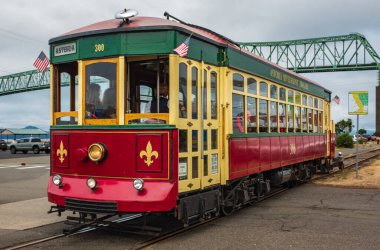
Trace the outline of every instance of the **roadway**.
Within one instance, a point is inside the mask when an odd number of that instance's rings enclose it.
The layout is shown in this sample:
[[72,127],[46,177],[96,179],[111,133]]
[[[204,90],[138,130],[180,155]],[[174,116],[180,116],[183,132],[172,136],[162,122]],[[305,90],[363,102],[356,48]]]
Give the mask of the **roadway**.
[[39,154],[33,154],[30,150],[27,154],[21,153],[23,152],[18,152],[15,154],[11,154],[9,150],[4,151],[0,150],[0,164],[2,160],[6,160],[20,158],[26,158],[37,157],[46,156],[50,155],[43,152],[42,152]]
[[33,199],[47,196],[47,184],[49,176],[50,165],[49,160],[49,155],[44,153],[38,154],[29,153],[27,154],[20,153],[13,155],[8,151],[0,151],[0,205],[7,203]]

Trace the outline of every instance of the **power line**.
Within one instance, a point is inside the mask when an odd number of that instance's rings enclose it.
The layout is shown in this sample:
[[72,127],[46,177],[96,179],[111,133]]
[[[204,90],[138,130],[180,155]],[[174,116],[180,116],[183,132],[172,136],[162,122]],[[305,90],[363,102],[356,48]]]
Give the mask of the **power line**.
[[40,44],[47,45],[47,42],[45,42],[35,39],[31,37],[27,36],[11,31],[1,28],[0,27],[0,32],[7,33],[16,37],[16,38],[19,37],[23,39],[29,40],[36,43]]

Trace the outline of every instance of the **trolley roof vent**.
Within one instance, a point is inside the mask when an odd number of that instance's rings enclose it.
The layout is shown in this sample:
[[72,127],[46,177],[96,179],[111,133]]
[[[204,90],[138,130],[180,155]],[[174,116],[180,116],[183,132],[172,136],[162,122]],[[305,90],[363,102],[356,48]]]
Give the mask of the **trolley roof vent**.
[[122,19],[122,20],[119,25],[119,27],[123,26],[125,24],[129,23],[130,21],[129,19],[137,15],[138,15],[138,11],[133,9],[123,9],[125,10],[118,11],[115,15],[115,19]]

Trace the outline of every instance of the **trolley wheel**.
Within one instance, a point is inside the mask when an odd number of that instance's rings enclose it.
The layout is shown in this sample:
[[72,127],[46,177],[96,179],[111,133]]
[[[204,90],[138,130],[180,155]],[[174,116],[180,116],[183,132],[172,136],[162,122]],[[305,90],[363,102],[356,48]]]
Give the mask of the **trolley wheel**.
[[222,214],[226,216],[234,212],[236,204],[235,205],[236,201],[235,199],[235,195],[233,192],[228,199],[229,200],[224,200],[224,204],[220,206],[222,207],[221,208]]

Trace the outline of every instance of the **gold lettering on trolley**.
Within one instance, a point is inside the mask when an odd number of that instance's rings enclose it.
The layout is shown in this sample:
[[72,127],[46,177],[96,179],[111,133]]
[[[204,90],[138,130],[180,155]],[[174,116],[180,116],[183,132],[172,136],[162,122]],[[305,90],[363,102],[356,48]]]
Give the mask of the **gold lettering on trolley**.
[[305,89],[309,89],[309,87],[308,83],[306,83],[302,81],[300,81],[300,87]]
[[65,158],[66,155],[67,157],[67,151],[64,147],[62,140],[61,140],[60,144],[60,148],[58,149],[57,149],[56,153],[58,157],[59,155],[59,159],[62,164]]
[[148,141],[148,143],[146,147],[146,150],[142,150],[139,155],[141,159],[144,159],[144,155],[146,158],[146,160],[144,160],[144,163],[146,163],[148,167],[153,163],[153,158],[154,156],[157,160],[159,155],[157,151],[152,151],[152,146],[150,141]]
[[301,81],[287,74],[283,73],[280,71],[272,69],[271,71],[270,69],[270,76],[276,79],[292,85],[298,86],[304,89],[309,89],[309,87],[308,83]]
[[283,81],[283,79],[282,72],[275,70],[272,69],[270,72],[271,77],[275,78],[279,80]]
[[296,148],[295,144],[290,144],[289,149],[290,147],[290,155],[295,155],[296,153]]

